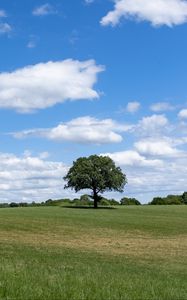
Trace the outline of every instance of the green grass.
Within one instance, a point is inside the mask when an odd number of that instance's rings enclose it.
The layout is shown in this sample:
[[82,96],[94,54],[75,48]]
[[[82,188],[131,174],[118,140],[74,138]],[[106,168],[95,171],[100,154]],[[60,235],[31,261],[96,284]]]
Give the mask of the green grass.
[[0,300],[8,299],[25,300],[29,299],[36,300],[77,300],[81,299],[116,300],[187,300],[187,206],[143,206],[139,207],[120,207],[116,209],[101,209],[97,210],[54,207],[20,208],[0,209]]

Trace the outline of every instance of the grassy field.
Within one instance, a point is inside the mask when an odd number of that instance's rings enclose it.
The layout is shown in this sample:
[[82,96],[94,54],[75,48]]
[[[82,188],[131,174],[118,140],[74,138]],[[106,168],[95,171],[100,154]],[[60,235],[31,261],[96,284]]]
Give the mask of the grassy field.
[[116,300],[187,300],[187,206],[144,206],[140,207],[121,207],[114,209],[81,209],[57,207],[20,208],[0,209],[0,299],[35,300],[77,300],[81,299]]

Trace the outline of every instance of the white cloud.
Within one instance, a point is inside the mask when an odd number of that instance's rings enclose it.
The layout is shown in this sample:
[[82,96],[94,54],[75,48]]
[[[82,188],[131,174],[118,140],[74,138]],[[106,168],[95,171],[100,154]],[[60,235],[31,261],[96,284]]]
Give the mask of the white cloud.
[[159,112],[172,110],[174,109],[174,105],[173,107],[170,103],[166,102],[157,102],[159,103],[155,103],[150,106],[150,109],[155,112]]
[[129,130],[129,125],[123,125],[119,124],[111,119],[98,120],[98,119],[87,116],[86,117],[82,117],[74,119],[68,122],[60,124],[57,127],[45,129],[39,129],[27,130],[15,133],[12,134],[16,138],[24,138],[28,137],[33,136],[43,137],[51,140],[60,141],[67,141],[81,143],[95,144],[118,143],[122,141],[122,136],[117,132],[124,132]]
[[[134,136],[135,140],[134,145],[129,150],[107,153],[116,163],[117,165],[121,166],[128,179],[128,184],[125,189],[125,194],[137,197],[139,199],[144,203],[152,200],[153,197],[158,196],[164,196],[168,194],[182,194],[187,186],[187,170],[186,165],[187,153],[185,145],[187,142],[187,137],[179,130],[178,125],[171,124],[164,115],[155,114],[151,116],[144,117],[130,128],[129,133]],[[144,138],[140,139],[141,135]]]
[[30,202],[35,201],[41,201],[46,200],[53,197],[61,197],[63,192],[64,196],[66,191],[63,191],[63,182],[62,177],[67,173],[68,167],[60,162],[56,162],[45,160],[47,156],[47,153],[42,153],[38,156],[33,156],[27,151],[24,155],[19,157],[13,154],[4,153],[0,153],[0,190],[1,188],[0,202],[12,201],[17,202],[26,201]]
[[12,27],[7,23],[0,23],[0,34],[6,34],[11,32],[12,31]]
[[187,119],[187,109],[183,109],[178,113],[178,117],[182,119]]
[[118,165],[123,166],[127,166],[144,167],[158,167],[162,166],[162,160],[154,159],[146,159],[146,157],[139,154],[137,151],[133,150],[127,150],[129,151],[124,151],[112,153],[108,153],[104,154],[112,158]]
[[36,65],[30,66],[8,73],[0,73],[0,108],[14,109],[22,113],[36,111],[34,110],[50,107],[58,103],[62,103],[67,100],[92,99],[99,97],[98,93],[93,89],[93,85],[96,83],[98,74],[105,69],[101,66],[97,66],[94,60],[82,61],[77,61],[70,59],[67,60],[54,62],[41,63]]
[[185,190],[187,182],[187,169],[183,167],[187,158],[177,158],[174,160],[164,160],[163,165],[159,168],[149,168],[141,167],[143,168],[134,167],[129,168],[128,166],[124,167],[124,171],[127,175],[128,180],[128,184],[126,187],[126,194],[134,195],[144,203],[152,200],[153,197],[158,196],[165,196],[169,194],[182,194]]
[[32,13],[34,14],[32,15],[39,16],[44,16],[54,14],[58,13],[57,12],[52,5],[51,5],[47,3],[45,4],[35,8]]
[[[158,196],[163,196],[169,194],[182,194],[186,188],[187,182],[187,168],[185,168],[186,162],[187,153],[180,155],[162,156],[162,159],[158,159],[157,153],[150,158],[147,154],[143,155],[135,150],[131,150],[127,151],[123,151],[119,152],[107,153],[104,155],[109,155],[122,169],[123,172],[127,175],[128,183],[125,189],[125,195],[134,196],[141,200],[144,203],[151,201],[153,197]],[[118,197],[119,200],[120,195],[114,195],[114,197]]]
[[154,26],[160,26],[165,25],[171,27],[175,25],[179,25],[187,22],[187,2],[184,0],[114,0],[115,4],[114,10],[110,11],[107,15],[102,18],[101,23],[103,26],[110,25],[114,26],[119,23],[120,19],[123,17],[127,19],[134,19],[138,21],[146,21],[150,22]]
[[148,117],[144,117],[136,124],[131,124],[119,123],[114,120],[110,119],[105,119],[101,120],[88,116],[76,118],[68,122],[59,124],[59,125],[53,128],[39,128],[24,130],[23,131],[10,133],[12,135],[16,138],[39,137],[46,138],[51,140],[60,141],[68,141],[82,143],[92,143],[96,144],[115,143],[120,143],[123,139],[121,133],[128,133],[133,134],[137,137],[138,136],[154,137],[159,136],[165,131],[168,132],[170,127],[167,118],[163,115],[153,115]]
[[167,130],[169,126],[169,122],[165,115],[160,115],[154,114],[154,115],[146,117],[143,117],[139,122],[134,128],[135,131],[142,135],[152,136],[160,134],[162,131]]
[[126,110],[131,113],[134,113],[138,111],[140,107],[140,103],[136,101],[132,102],[129,102],[127,105]]
[[147,139],[141,140],[135,143],[135,147],[138,151],[140,153],[145,155],[158,156],[164,156],[169,157],[182,156],[183,154],[183,152],[174,147],[172,139],[166,138],[162,138],[160,139]]

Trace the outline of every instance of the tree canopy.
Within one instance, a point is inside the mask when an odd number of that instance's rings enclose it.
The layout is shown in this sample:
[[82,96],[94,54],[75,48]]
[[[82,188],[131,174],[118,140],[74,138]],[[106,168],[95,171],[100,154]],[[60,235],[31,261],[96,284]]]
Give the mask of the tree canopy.
[[148,204],[153,205],[178,205],[185,204],[185,199],[184,201],[183,196],[184,195],[185,198],[185,193],[183,195],[172,195],[168,195],[165,197],[154,197],[152,201]]
[[97,208],[97,204],[99,199],[99,193],[102,193],[106,191],[110,191],[115,190],[113,191],[123,192],[124,187],[127,182],[126,175],[122,172],[121,168],[116,166],[114,162],[111,158],[107,156],[103,156],[91,155],[92,156],[78,158],[73,164],[73,165],[69,170],[67,174],[64,179],[67,183],[64,188],[72,188],[77,192],[83,189],[92,189],[92,196],[94,200],[94,207]]
[[141,204],[136,198],[132,198],[124,197],[120,200],[120,204],[123,205],[141,205]]

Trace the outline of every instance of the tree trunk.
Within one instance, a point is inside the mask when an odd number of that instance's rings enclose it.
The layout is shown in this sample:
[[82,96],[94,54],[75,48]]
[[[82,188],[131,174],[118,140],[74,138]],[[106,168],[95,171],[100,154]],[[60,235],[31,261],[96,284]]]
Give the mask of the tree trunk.
[[95,210],[98,206],[97,207],[98,198],[96,190],[93,190],[93,193],[94,205]]

